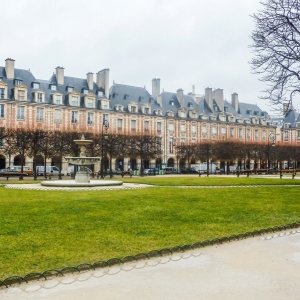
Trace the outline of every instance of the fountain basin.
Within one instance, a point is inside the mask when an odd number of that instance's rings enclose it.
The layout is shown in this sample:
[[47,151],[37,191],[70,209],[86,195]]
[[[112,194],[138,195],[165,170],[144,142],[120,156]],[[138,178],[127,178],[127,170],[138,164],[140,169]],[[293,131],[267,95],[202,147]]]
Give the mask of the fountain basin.
[[65,157],[66,160],[70,163],[74,165],[84,166],[88,166],[100,162],[100,158],[98,157]]
[[48,180],[50,181],[42,181],[41,184],[42,186],[63,187],[88,187],[107,186],[113,186],[122,185],[123,183],[122,181],[106,180],[91,180],[88,182],[76,182],[73,180],[56,180],[52,181]]

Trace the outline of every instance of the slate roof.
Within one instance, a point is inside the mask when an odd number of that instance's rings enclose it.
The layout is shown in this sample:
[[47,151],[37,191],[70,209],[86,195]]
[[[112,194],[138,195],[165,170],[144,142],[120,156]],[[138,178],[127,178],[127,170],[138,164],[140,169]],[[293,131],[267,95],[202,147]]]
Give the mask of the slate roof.
[[[292,128],[296,127],[296,123],[299,122],[300,122],[300,116],[298,112],[294,109],[293,108],[291,109],[287,112],[285,117],[283,121],[283,123],[289,123],[290,123]],[[283,125],[285,124],[281,124]]]
[[119,104],[124,106],[124,112],[128,111],[128,104],[131,102],[138,102],[138,112],[136,113],[141,113],[141,109],[142,105],[146,103],[151,105],[151,114],[153,114],[153,111],[161,108],[154,98],[150,94],[145,88],[113,83],[110,89],[110,97],[111,107],[113,110],[115,106]]

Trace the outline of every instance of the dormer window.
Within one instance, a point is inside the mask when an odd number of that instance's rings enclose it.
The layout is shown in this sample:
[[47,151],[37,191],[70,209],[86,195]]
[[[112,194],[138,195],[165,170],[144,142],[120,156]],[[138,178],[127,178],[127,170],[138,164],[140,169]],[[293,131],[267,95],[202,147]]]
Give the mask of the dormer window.
[[43,93],[37,93],[37,101],[38,103],[42,103],[43,101],[43,95],[44,97]]
[[168,116],[173,117],[174,117],[174,112],[172,111],[168,111]]
[[129,95],[127,94],[124,95],[124,100],[128,100],[129,99]]
[[259,115],[259,111],[254,111],[254,115],[258,116]]
[[197,117],[197,113],[195,112],[191,112],[191,118],[192,118],[196,119]]
[[217,112],[218,112],[218,107],[216,106],[214,106],[214,111]]
[[284,126],[284,128],[289,128],[290,124],[289,123],[285,123]]
[[184,111],[180,111],[179,114],[180,117],[185,118],[185,112]]
[[67,89],[68,92],[73,92],[74,90],[75,89],[71,86],[68,86]]
[[52,91],[56,91],[57,89],[56,85],[55,84],[51,84],[50,87],[50,88]]
[[246,113],[247,115],[251,115],[252,114],[252,110],[247,110]]
[[145,97],[140,96],[138,100],[141,102],[144,98]]
[[34,89],[39,89],[40,88],[40,84],[36,82],[33,82],[33,86],[32,84],[33,88]]
[[170,105],[174,106],[174,101],[171,100],[170,103]]
[[84,95],[88,94],[88,89],[83,89],[83,94],[86,94]]
[[144,112],[145,114],[149,114],[149,108],[147,106],[144,110]]
[[78,97],[76,96],[72,96],[71,101],[71,105],[74,106],[79,106],[79,104]]
[[5,89],[4,88],[0,88],[0,99],[4,99],[5,97]]
[[123,111],[123,107],[121,105],[117,105],[119,106],[116,106],[116,110],[119,111]]
[[15,79],[14,82],[15,85],[18,85],[22,83],[22,80],[20,79]]
[[54,103],[58,105],[62,104],[61,103],[62,96],[60,95],[56,95],[52,96],[54,97]]
[[88,98],[87,101],[87,107],[90,108],[94,108],[94,99],[92,98]]
[[224,108],[224,112],[228,112],[228,107],[225,106]]
[[131,113],[136,113],[136,107],[135,106],[131,106]]
[[[104,95],[103,91],[98,91],[97,94],[98,97],[103,97]],[[114,92],[114,94],[115,94],[115,93]]]
[[297,122],[296,127],[300,128],[300,122]]
[[188,105],[189,108],[192,108],[193,106],[191,102],[189,102]]
[[109,109],[109,105],[108,101],[104,100],[101,100],[101,107],[104,111],[105,110]]

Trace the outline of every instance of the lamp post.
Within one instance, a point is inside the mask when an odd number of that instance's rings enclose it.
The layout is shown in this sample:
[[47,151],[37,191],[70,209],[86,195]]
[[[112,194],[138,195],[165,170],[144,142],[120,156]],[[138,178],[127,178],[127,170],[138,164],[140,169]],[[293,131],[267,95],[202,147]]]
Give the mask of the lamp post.
[[101,179],[104,179],[104,160],[104,140],[107,140],[108,138],[108,133],[107,133],[109,126],[109,122],[107,120],[103,120],[102,129],[102,147],[101,164]]
[[268,137],[267,153],[267,172],[269,175],[270,163],[270,140],[272,141],[271,146],[274,147],[275,145],[275,136],[273,132],[271,132]]
[[[169,152],[174,153],[174,146],[176,146],[176,140],[177,138],[176,137],[172,137],[171,142],[171,150],[173,150]],[[177,164],[177,174],[178,172],[178,157],[176,154]],[[177,151],[176,148],[175,151]]]

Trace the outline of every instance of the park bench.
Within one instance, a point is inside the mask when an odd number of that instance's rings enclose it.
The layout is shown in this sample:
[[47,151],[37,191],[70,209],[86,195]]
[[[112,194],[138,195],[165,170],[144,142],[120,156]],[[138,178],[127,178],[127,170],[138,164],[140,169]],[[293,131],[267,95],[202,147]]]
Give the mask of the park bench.
[[131,171],[121,171],[121,173],[122,179],[125,175],[129,175],[130,177],[131,178],[133,174],[133,172]]
[[279,170],[280,178],[282,178],[284,174],[292,174],[292,178],[293,180],[296,175],[298,170],[297,169],[293,169],[287,170],[283,169],[285,170]]

